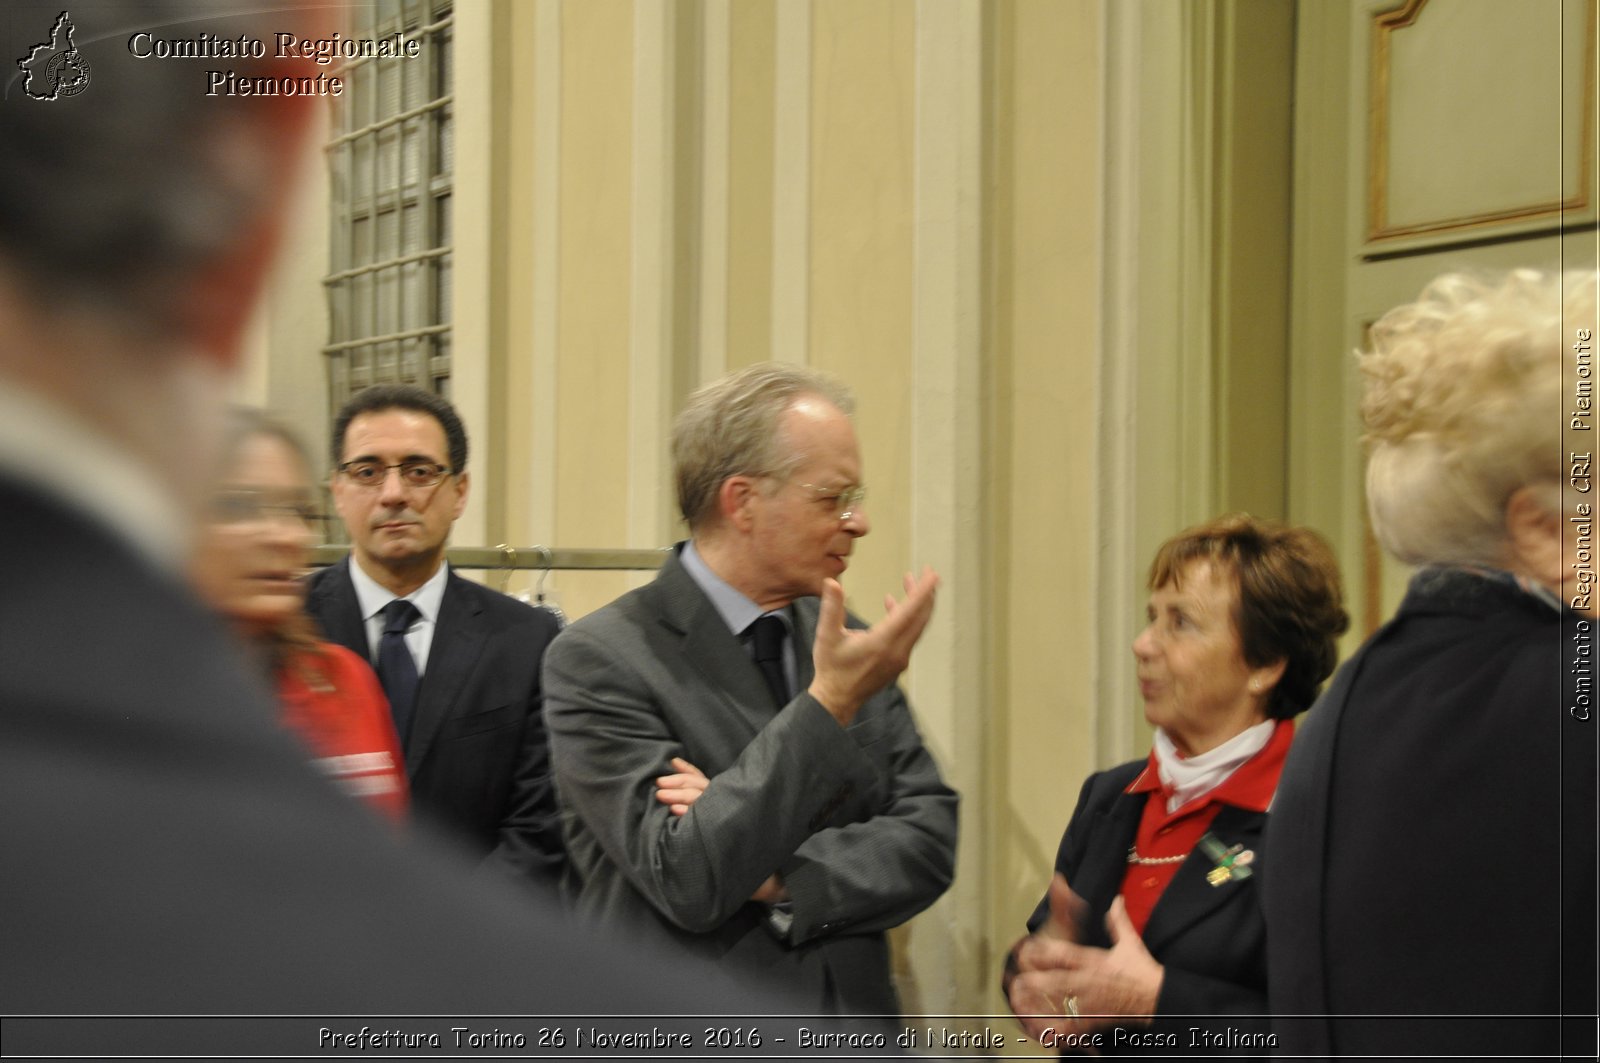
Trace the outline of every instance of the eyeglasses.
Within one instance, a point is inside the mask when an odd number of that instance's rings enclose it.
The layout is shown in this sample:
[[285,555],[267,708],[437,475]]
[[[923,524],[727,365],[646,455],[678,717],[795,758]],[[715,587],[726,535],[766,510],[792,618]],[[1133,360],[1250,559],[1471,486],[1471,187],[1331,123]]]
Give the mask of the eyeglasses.
[[860,510],[866,496],[866,488],[860,485],[844,488],[824,487],[808,483],[792,481],[797,486],[811,491],[818,496],[817,501],[828,505],[840,521],[848,520]]
[[229,490],[216,493],[211,502],[212,519],[217,523],[234,524],[261,522],[272,517],[293,519],[309,525],[321,517],[310,501],[302,499],[285,500],[284,496],[251,490]]
[[386,480],[390,469],[398,469],[402,486],[415,488],[425,488],[434,486],[453,473],[449,467],[432,462],[413,461],[391,464],[368,460],[347,462],[337,466],[338,470],[356,485],[369,488],[379,488]]

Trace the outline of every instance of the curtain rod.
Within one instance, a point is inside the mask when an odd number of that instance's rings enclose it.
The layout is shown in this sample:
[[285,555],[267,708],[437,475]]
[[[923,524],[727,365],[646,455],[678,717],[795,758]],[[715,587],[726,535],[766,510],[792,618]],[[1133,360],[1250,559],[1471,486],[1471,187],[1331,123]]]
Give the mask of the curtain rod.
[[[565,549],[540,546],[516,547],[502,545],[493,547],[449,547],[445,557],[453,567],[465,569],[506,570],[655,570],[663,564],[671,548],[647,549]],[[348,545],[319,545],[313,549],[312,563],[319,566],[331,565],[344,559],[349,551]]]

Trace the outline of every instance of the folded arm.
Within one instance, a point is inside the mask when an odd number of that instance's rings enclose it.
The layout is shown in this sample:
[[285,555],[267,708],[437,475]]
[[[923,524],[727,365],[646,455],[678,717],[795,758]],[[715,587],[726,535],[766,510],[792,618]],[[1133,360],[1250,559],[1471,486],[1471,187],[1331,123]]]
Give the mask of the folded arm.
[[879,932],[900,925],[929,906],[949,887],[955,871],[958,796],[944,782],[918,734],[900,688],[892,686],[867,705],[847,733],[874,766],[875,784],[836,808],[780,869],[795,913],[789,939],[797,945],[831,932]]
[[546,658],[547,719],[560,794],[607,856],[667,920],[689,931],[704,932],[723,924],[790,857],[812,831],[811,822],[840,790],[871,787],[877,778],[872,764],[834,719],[809,695],[801,694],[775,716],[680,816],[656,798],[656,780],[675,758],[689,759],[691,753],[672,731],[650,686],[623,655],[587,631],[572,629],[553,645]]

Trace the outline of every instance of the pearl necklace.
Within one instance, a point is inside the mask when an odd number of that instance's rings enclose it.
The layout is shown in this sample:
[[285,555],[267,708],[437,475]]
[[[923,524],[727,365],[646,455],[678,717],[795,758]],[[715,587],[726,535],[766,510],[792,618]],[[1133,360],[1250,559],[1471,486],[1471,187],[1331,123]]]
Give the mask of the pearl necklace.
[[1135,846],[1130,846],[1127,856],[1128,864],[1151,865],[1167,865],[1181,863],[1187,859],[1189,854],[1163,857],[1145,857],[1140,855]]

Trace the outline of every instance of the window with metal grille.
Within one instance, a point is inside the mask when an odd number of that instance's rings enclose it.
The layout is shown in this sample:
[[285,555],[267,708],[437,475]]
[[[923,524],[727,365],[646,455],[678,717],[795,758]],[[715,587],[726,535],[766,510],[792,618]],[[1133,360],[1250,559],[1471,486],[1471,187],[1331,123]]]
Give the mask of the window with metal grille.
[[336,410],[351,396],[372,383],[409,382],[448,396],[450,375],[451,206],[453,157],[451,0],[380,0],[354,6],[350,38],[379,39],[400,32],[420,45],[416,57],[351,59],[344,69],[345,93],[334,101],[333,134],[327,149],[331,180],[331,272],[324,280],[329,301],[330,337],[324,349],[328,373],[330,409]]

